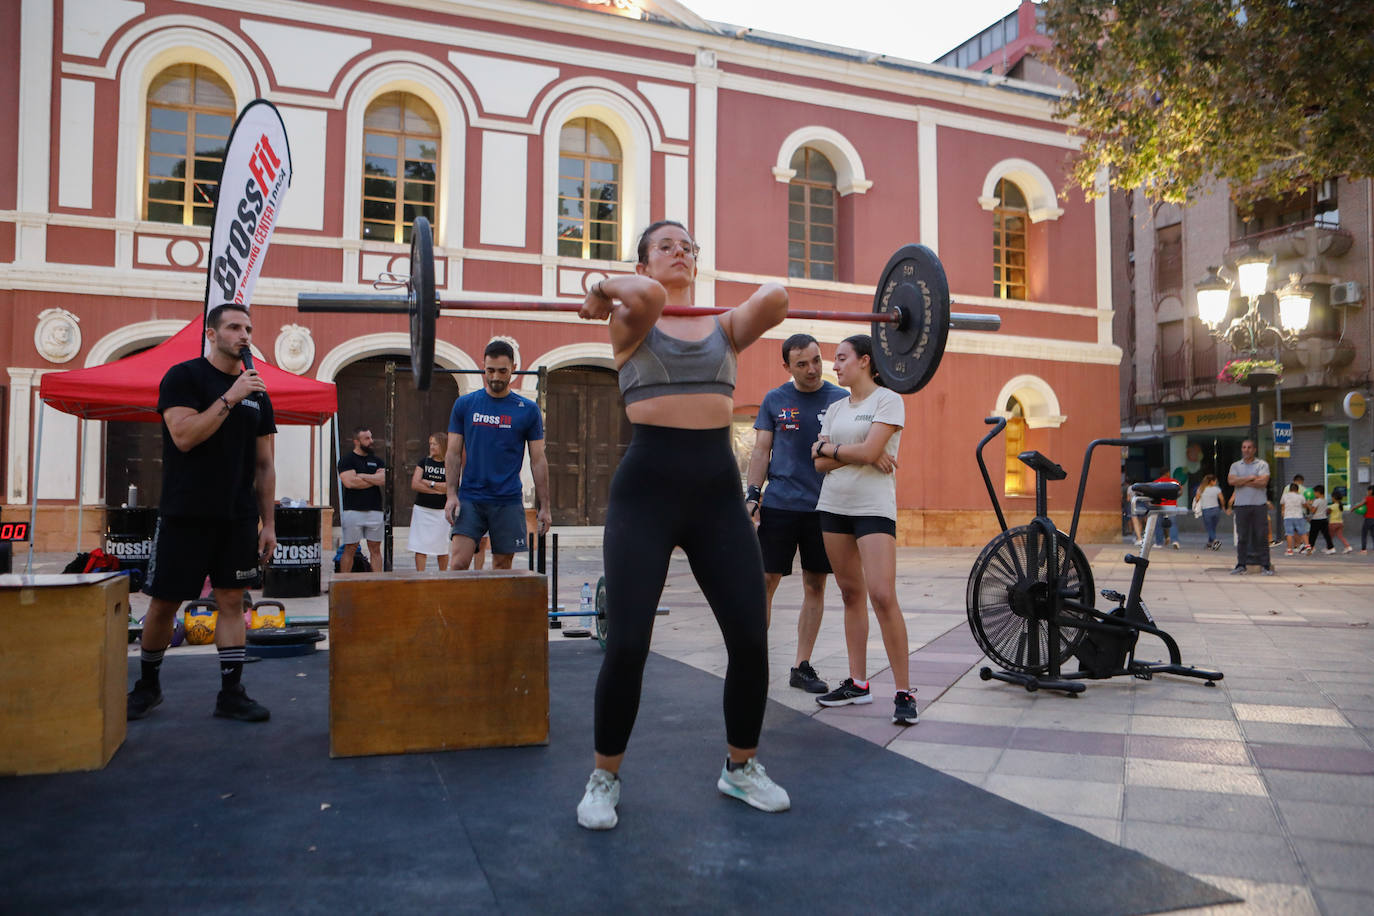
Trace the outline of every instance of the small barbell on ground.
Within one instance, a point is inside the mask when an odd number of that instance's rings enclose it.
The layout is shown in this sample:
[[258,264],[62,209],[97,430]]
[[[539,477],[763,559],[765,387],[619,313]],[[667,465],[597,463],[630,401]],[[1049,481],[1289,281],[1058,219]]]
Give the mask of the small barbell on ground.
[[[789,318],[868,322],[874,343],[874,362],[886,386],[902,394],[917,392],[932,379],[943,355],[949,329],[997,331],[1002,323],[999,315],[951,313],[947,278],[937,255],[925,246],[912,244],[900,248],[890,259],[878,282],[871,314],[837,311],[789,310]],[[310,293],[298,294],[298,309],[303,312],[359,313],[393,313],[409,315],[412,370],[417,390],[429,390],[432,376],[437,317],[441,309],[460,311],[578,311],[582,300],[558,299],[512,301],[493,295],[440,302],[435,288],[432,234],[428,220],[420,217],[412,225],[409,281],[402,281],[406,292],[353,295]],[[730,309],[669,306],[662,311],[668,315],[722,314]]]

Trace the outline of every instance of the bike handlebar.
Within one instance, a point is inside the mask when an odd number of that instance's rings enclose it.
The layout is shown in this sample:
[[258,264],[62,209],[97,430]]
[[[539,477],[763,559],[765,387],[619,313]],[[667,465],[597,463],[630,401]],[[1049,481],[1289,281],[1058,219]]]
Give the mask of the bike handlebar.
[[1007,531],[1008,527],[983,458],[983,450],[987,443],[1000,434],[1007,424],[1007,418],[992,416],[984,418],[984,423],[996,427],[981,440],[976,448],[976,458],[996,515],[1003,532]]
[[1092,454],[1095,449],[1102,446],[1129,447],[1133,445],[1155,444],[1169,442],[1169,436],[1159,435],[1131,439],[1117,438],[1106,438],[1093,440],[1086,448],[1070,531],[1068,536],[1071,541],[1075,540],[1082,505],[1085,494]]

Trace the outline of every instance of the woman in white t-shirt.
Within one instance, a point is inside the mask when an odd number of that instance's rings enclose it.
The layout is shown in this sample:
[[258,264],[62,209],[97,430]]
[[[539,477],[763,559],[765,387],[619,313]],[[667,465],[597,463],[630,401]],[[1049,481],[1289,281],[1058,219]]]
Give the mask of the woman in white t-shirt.
[[811,449],[816,469],[826,474],[817,506],[827,555],[844,604],[844,624],[850,674],[837,689],[816,699],[821,706],[837,706],[872,703],[866,671],[866,651],[869,629],[867,606],[870,600],[877,618],[896,687],[892,722],[909,726],[917,721],[918,713],[909,678],[907,629],[897,600],[895,574],[896,496],[894,470],[905,414],[901,396],[880,384],[872,358],[872,339],[867,335],[854,335],[838,344],[833,367],[839,384],[849,389],[850,397],[832,403],[823,416],[820,437]]

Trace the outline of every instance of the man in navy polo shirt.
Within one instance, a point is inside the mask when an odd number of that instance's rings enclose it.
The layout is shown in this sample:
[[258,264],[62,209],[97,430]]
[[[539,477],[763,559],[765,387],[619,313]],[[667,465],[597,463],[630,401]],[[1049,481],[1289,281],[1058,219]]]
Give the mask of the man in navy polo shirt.
[[829,689],[809,661],[821,624],[826,576],[830,571],[816,509],[823,475],[815,470],[810,448],[819,436],[821,417],[831,403],[847,396],[846,391],[822,378],[822,359],[817,341],[808,334],[794,334],[782,343],[783,363],[793,378],[765,395],[755,423],[756,437],[747,475],[747,508],[758,520],[758,532],[764,565],[769,617],[773,596],[783,575],[791,575],[794,556],[800,551],[803,581],[803,600],[798,625],[798,644],[795,665],[790,672],[790,685],[812,693],[825,694]]
[[444,513],[451,525],[449,568],[455,570],[467,570],[480,538],[489,534],[492,553],[492,569],[510,569],[514,552],[526,550],[526,528],[520,473],[527,447],[535,488],[539,534],[546,532],[550,524],[548,475],[542,418],[537,404],[509,390],[514,364],[514,349],[504,340],[493,340],[484,351],[484,387],[457,399],[451,413],[445,462],[448,492]]

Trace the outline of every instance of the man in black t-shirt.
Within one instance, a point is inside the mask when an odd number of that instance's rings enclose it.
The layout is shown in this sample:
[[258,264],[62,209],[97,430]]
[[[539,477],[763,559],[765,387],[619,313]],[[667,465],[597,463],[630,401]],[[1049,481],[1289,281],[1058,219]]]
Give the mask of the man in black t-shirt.
[[275,551],[274,413],[263,380],[254,369],[240,368],[240,351],[251,343],[252,326],[246,307],[230,304],[214,307],[205,319],[209,354],[169,368],[160,385],[158,411],[162,415],[163,463],[162,502],[144,591],[151,596],[141,640],[141,675],[127,699],[127,718],[140,719],[161,702],[160,669],[163,653],[171,641],[175,613],[183,601],[197,598],[208,575],[219,611],[215,629],[222,681],[214,715],[244,721],[265,721],[269,711],[248,697],[240,681],[245,652],[244,590],[256,577],[259,565]]
[[381,545],[384,534],[383,491],[385,484],[386,466],[383,460],[372,453],[373,435],[368,427],[359,426],[353,432],[354,449],[340,459],[337,466],[342,486],[341,522],[343,550],[339,569],[343,572],[352,572],[355,552],[360,541],[366,540],[373,569],[380,571],[382,558]]

